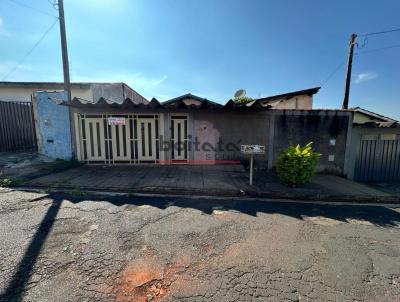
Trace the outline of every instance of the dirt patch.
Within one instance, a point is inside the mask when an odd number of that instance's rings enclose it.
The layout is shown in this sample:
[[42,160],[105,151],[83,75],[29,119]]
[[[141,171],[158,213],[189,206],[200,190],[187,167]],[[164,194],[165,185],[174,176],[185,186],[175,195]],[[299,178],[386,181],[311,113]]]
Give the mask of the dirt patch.
[[316,224],[326,226],[335,226],[343,223],[343,222],[338,220],[320,216],[316,216],[312,217],[306,217],[306,219]]
[[120,279],[119,286],[115,289],[117,301],[122,302],[135,301],[135,302],[158,301],[169,294],[169,287],[177,278],[180,272],[183,272],[185,269],[182,265],[177,263],[165,265],[154,258],[150,259],[147,258],[137,262],[127,265],[120,275]]

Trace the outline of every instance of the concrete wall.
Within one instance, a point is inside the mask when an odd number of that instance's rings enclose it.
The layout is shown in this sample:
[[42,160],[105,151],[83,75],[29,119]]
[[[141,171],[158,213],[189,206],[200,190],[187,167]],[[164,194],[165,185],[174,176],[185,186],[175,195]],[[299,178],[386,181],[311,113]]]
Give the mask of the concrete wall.
[[33,104],[38,142],[38,152],[51,158],[68,160],[72,158],[71,134],[70,125],[69,107],[58,105],[56,101],[66,99],[66,94],[58,92],[54,93],[50,92],[37,92],[33,100]]
[[[193,121],[193,126],[192,141],[197,139],[200,143],[201,148],[194,151],[194,161],[213,160],[219,161],[230,160],[248,160],[248,156],[240,153],[240,146],[243,144],[259,144],[268,146],[269,134],[269,111],[246,112],[228,111],[193,111],[190,117]],[[256,156],[256,161],[258,165],[266,167],[268,160],[268,154]]]
[[[335,111],[325,111],[315,110],[311,111],[281,110],[271,110],[267,111],[245,112],[228,111],[223,113],[219,111],[193,111],[191,116],[194,126],[193,139],[197,139],[202,144],[206,143],[215,146],[216,150],[206,150],[202,149],[194,152],[194,160],[238,160],[247,161],[249,156],[241,154],[238,148],[243,144],[258,144],[265,145],[267,151],[265,155],[259,155],[255,157],[255,165],[261,168],[272,167],[280,153],[290,145],[305,144],[312,142],[316,151],[322,154],[318,166],[318,170],[341,174],[344,170],[347,134],[351,114]],[[221,150],[219,142],[223,142]],[[227,144],[231,144],[231,148],[227,148]]]
[[322,154],[318,164],[317,171],[326,171],[328,172],[342,174],[344,169],[347,135],[351,114],[346,112],[330,111],[317,110],[309,111],[299,111],[291,110],[289,111],[275,111],[274,134],[273,157],[274,162],[282,151],[290,145],[305,144],[309,142],[313,142],[314,150]]
[[[55,89],[47,89],[42,87],[30,88],[32,87],[27,88],[5,87],[0,87],[0,101],[11,101],[30,102],[35,92],[45,90],[52,91]],[[82,88],[72,88],[71,93],[72,91],[72,97],[77,97],[88,100],[91,100],[92,98],[91,90]],[[62,90],[62,86],[58,89]]]

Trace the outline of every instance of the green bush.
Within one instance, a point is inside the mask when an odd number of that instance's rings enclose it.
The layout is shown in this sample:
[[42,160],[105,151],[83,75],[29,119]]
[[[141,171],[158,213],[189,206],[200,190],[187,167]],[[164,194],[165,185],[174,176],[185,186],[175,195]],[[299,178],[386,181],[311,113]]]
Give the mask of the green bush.
[[247,103],[253,101],[254,99],[250,97],[244,96],[242,97],[236,98],[235,97],[234,102],[238,104],[243,103]]
[[9,178],[0,178],[0,187],[9,187],[13,185],[13,180]]
[[309,182],[314,175],[315,171],[315,167],[319,158],[321,154],[314,152],[312,148],[312,144],[311,142],[304,146],[297,145],[289,147],[281,153],[277,160],[276,165],[276,170],[279,177],[283,182],[290,185],[294,185],[303,184]]

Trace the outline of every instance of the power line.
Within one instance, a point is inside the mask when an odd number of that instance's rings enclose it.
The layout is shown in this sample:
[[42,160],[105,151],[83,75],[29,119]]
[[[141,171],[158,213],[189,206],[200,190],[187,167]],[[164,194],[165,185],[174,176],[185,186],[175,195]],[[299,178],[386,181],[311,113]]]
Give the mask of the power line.
[[19,66],[34,50],[47,35],[56,24],[58,21],[58,17],[51,25],[43,34],[33,46],[21,59],[6,75],[2,78],[2,82],[3,81],[13,73]]
[[9,1],[20,6],[27,8],[42,14],[53,17],[53,18],[57,18],[58,20],[58,17],[42,10],[38,9],[34,7],[18,1],[12,0],[7,0]]
[[361,36],[368,36],[377,35],[389,33],[396,32],[400,32],[400,28],[393,28],[395,29],[385,30],[386,31],[373,32],[360,35]]
[[361,51],[356,53],[357,55],[360,54],[365,54],[375,52],[391,49],[395,48],[399,48],[400,46],[400,44],[396,44],[396,45],[387,46],[387,47],[378,48],[367,50]]
[[321,87],[325,86],[330,79],[335,75],[346,62],[346,57],[328,76],[325,81],[321,84]]

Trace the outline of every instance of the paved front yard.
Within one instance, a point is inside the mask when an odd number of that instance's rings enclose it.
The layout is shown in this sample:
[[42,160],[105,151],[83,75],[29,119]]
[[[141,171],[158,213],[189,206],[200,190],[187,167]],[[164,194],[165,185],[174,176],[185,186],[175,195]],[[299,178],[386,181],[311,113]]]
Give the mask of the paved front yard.
[[371,206],[336,206],[256,201],[197,199],[165,199],[126,197],[102,197],[50,195],[15,191],[0,193],[0,301],[7,301],[211,301],[400,301],[400,209]]
[[241,165],[209,165],[204,166],[188,165],[165,165],[100,166],[84,165],[77,167],[35,178],[24,184],[31,186],[49,188],[67,188],[79,190],[94,190],[132,192],[169,193],[177,193],[219,196],[239,196],[241,191],[250,195],[271,197],[322,200],[347,200],[352,201],[375,200],[397,200],[398,198],[382,191],[363,184],[354,182],[338,176],[317,174],[310,183],[293,189],[283,185],[276,175],[270,171],[256,171],[253,186],[249,186],[249,172]]

